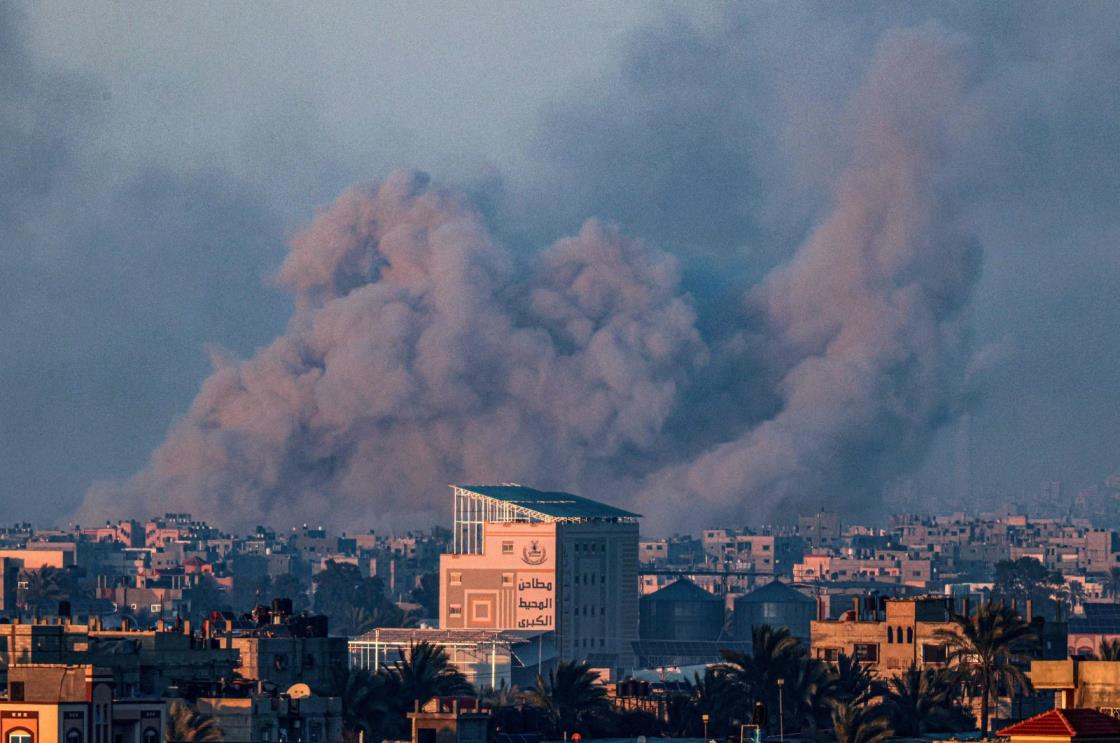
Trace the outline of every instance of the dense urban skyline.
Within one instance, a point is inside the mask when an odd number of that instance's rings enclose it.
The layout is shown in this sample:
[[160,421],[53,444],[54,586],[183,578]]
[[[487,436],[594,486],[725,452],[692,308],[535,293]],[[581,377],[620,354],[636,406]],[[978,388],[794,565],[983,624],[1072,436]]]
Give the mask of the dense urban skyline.
[[[472,5],[365,8],[336,4],[328,14],[289,6],[267,18],[247,8],[0,6],[0,132],[6,142],[0,191],[0,330],[7,350],[0,356],[0,517],[60,523],[150,503],[148,513],[179,508],[242,526],[283,513],[310,522],[364,519],[418,525],[443,521],[447,481],[519,481],[582,492],[670,522],[668,503],[689,497],[694,527],[720,517],[769,519],[780,506],[873,512],[883,490],[910,482],[929,508],[947,499],[989,510],[1060,480],[1069,499],[1118,470],[1116,291],[1118,11],[1112,6],[934,4],[712,8],[619,4],[479,13]],[[438,239],[388,246],[376,228],[355,245],[344,239],[368,212],[404,232],[443,225]],[[410,318],[392,316],[394,296],[418,308]],[[269,393],[237,396],[251,377]],[[287,386],[318,368],[322,383]]]

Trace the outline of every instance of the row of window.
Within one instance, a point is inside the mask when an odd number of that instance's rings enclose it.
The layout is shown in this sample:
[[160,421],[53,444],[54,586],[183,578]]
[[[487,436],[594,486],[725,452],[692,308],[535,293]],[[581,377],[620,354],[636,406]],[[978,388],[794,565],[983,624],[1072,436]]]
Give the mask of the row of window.
[[[878,643],[855,643],[853,647],[852,656],[855,661],[874,663],[879,661],[879,651],[880,647]],[[921,660],[925,663],[945,663],[947,659],[947,651],[945,645],[933,643],[923,643],[921,649]],[[839,659],[840,648],[818,648],[817,657],[830,662],[835,662]]]
[[[903,627],[897,627],[893,628],[889,626],[887,628],[887,641],[889,645],[895,643],[904,644],[903,635]],[[912,644],[914,640],[913,629],[908,626],[905,630],[905,644]]]

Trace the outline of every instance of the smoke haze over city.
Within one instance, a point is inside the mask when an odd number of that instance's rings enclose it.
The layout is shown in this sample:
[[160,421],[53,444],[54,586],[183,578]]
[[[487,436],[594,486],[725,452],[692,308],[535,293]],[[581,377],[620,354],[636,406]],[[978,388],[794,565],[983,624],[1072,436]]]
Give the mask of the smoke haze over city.
[[236,528],[266,523],[425,525],[446,520],[448,482],[517,482],[581,493],[642,512],[655,533],[729,521],[759,523],[825,507],[875,519],[890,484],[913,480],[929,505],[986,508],[1054,479],[1085,487],[1120,469],[1120,422],[1110,404],[1120,376],[1117,290],[1120,10],[1101,3],[1066,13],[1054,4],[797,4],[738,8],[618,4],[501,13],[469,6],[335,6],[320,15],[294,4],[264,18],[247,7],[112,6],[105,14],[50,5],[0,5],[0,226],[1,392],[0,501],[6,519],[82,520],[180,510]]

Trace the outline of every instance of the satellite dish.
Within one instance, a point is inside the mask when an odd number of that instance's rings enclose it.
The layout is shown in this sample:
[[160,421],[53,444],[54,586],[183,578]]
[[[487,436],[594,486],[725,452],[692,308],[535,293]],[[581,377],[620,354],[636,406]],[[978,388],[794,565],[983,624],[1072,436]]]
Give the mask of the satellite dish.
[[294,699],[298,699],[310,697],[312,693],[310,687],[305,683],[295,683],[287,691],[288,696]]

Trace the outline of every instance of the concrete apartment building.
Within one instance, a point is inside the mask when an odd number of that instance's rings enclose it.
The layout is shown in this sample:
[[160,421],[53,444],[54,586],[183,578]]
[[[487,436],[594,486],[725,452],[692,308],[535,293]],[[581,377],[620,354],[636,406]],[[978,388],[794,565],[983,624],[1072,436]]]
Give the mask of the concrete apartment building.
[[189,627],[182,631],[101,630],[96,626],[61,623],[16,623],[0,624],[0,668],[31,664],[95,666],[111,675],[115,692],[121,696],[162,694],[171,685],[212,684],[223,678],[231,678],[238,663],[238,651],[229,647],[216,647],[208,641],[189,634]]
[[841,653],[870,665],[879,677],[894,676],[904,671],[913,663],[921,667],[942,665],[947,657],[943,642],[937,638],[937,630],[952,630],[949,606],[945,598],[886,600],[873,607],[861,598],[853,598],[853,608],[838,620],[817,620],[810,624],[812,655],[822,660],[834,662]]
[[303,741],[307,743],[331,743],[344,740],[342,701],[341,697],[324,697],[311,694],[305,685],[295,685],[284,694],[253,694],[243,697],[204,697],[197,700],[196,706],[200,713],[214,717],[223,731],[225,741]]
[[444,629],[552,631],[560,658],[585,660],[602,669],[631,669],[634,659],[631,643],[638,638],[638,515],[569,493],[539,491],[518,485],[453,486],[454,523],[452,553],[440,556],[440,626]]
[[793,568],[793,580],[799,583],[812,583],[822,581],[872,580],[879,582],[924,588],[933,578],[932,563],[929,559],[911,559],[905,552],[887,551],[877,551],[865,557],[855,557],[820,554],[805,555]]
[[13,665],[8,670],[8,696],[0,701],[0,739],[8,743],[160,743],[163,739],[166,711],[165,700],[156,698],[121,697],[114,684],[112,672],[89,665]]
[[[811,651],[814,657],[833,663],[841,653],[871,665],[873,672],[883,678],[899,675],[914,663],[920,668],[942,666],[946,660],[946,647],[938,635],[939,630],[955,630],[951,618],[954,609],[952,598],[945,596],[923,596],[903,599],[886,599],[878,597],[853,597],[853,608],[836,620],[819,619],[811,623]],[[1049,621],[1033,615],[1029,604],[1024,618],[1034,629],[1035,639],[1024,652],[1033,659],[1063,659],[1067,657],[1067,623],[1061,620]],[[959,611],[970,615],[968,601],[963,601]]]

